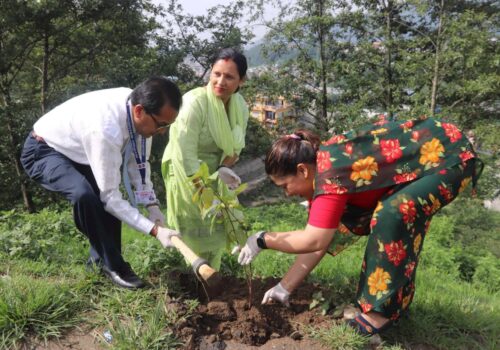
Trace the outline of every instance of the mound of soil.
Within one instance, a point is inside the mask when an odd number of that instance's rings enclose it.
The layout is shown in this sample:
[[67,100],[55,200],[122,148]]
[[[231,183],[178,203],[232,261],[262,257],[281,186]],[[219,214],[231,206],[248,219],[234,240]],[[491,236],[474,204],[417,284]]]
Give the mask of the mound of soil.
[[222,277],[223,290],[220,294],[207,297],[204,290],[200,284],[196,284],[192,276],[188,278],[179,279],[189,297],[198,298],[201,302],[190,318],[177,326],[176,335],[185,342],[185,349],[250,349],[267,344],[262,348],[277,349],[324,349],[319,345],[304,338],[304,326],[310,325],[319,326],[326,323],[330,318],[322,315],[316,310],[309,310],[309,305],[312,299],[312,294],[319,289],[312,285],[303,285],[292,295],[289,308],[278,303],[265,305],[261,305],[262,296],[279,281],[275,279],[257,280],[252,280],[252,300],[249,306],[249,298],[248,287],[245,280],[227,276]]

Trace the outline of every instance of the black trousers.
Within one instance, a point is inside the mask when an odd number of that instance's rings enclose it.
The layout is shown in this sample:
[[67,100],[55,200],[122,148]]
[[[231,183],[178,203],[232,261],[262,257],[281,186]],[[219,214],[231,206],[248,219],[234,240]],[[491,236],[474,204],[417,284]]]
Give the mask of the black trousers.
[[45,188],[50,191],[61,193],[72,203],[74,221],[78,229],[88,237],[91,246],[90,253],[92,260],[101,262],[113,270],[120,270],[125,263],[121,254],[121,221],[105,211],[104,206],[99,197],[100,193],[90,166],[76,163],[54,149],[41,140],[38,140],[30,133],[25,142],[21,155],[21,162],[28,176]]

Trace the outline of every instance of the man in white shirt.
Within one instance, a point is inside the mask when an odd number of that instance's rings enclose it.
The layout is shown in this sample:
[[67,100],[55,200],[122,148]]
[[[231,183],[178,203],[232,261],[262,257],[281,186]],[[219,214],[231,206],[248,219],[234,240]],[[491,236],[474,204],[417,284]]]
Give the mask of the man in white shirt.
[[[23,147],[21,161],[27,174],[46,189],[63,194],[72,203],[74,220],[78,229],[88,237],[91,246],[89,264],[96,264],[116,285],[132,289],[144,287],[144,283],[124,260],[121,254],[121,221],[137,230],[158,238],[164,247],[172,247],[170,238],[178,233],[163,227],[164,217],[159,207],[150,177],[151,173],[148,161],[152,143],[151,136],[159,133],[163,134],[176,118],[182,102],[182,96],[177,86],[165,77],[153,77],[141,83],[133,90],[126,88],[118,88],[95,91],[77,96],[63,103],[44,115],[36,122]],[[125,182],[131,203],[144,205],[149,210],[149,218],[144,217],[138,209],[123,198],[119,188],[122,176],[119,169],[122,165],[127,170],[123,172]],[[130,182],[134,186],[135,192],[130,191]]]

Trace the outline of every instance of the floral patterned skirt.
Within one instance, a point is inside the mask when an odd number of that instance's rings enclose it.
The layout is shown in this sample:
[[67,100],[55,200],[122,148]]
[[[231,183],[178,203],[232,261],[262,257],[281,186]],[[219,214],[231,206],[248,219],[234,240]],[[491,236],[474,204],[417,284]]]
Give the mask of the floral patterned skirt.
[[331,243],[329,251],[332,255],[336,255],[347,246],[361,237],[348,231],[363,234],[362,226],[369,228],[365,233],[369,233],[356,296],[357,302],[363,312],[376,311],[391,319],[397,319],[406,311],[413,299],[415,288],[415,276],[423,243],[433,215],[443,207],[455,199],[473,179],[476,159],[471,159],[465,165],[459,164],[452,167],[407,183],[396,185],[380,199],[375,211],[361,215],[359,209],[351,207],[342,220],[345,226],[341,227]]

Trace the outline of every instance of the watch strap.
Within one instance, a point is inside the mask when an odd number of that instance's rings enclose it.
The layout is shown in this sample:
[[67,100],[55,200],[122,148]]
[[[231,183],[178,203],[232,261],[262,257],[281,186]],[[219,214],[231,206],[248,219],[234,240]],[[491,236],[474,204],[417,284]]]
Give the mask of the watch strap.
[[267,249],[267,244],[266,246],[265,238],[264,237],[267,232],[268,231],[260,231],[259,233],[258,231],[257,242],[257,246],[262,249]]

